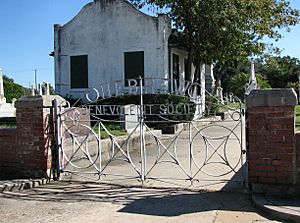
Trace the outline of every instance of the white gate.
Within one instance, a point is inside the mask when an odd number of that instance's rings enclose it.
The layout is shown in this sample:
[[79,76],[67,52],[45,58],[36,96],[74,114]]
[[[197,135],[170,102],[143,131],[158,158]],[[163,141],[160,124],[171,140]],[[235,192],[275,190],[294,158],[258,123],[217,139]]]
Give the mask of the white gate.
[[[199,86],[191,83],[187,86],[175,88],[182,90],[172,91],[167,86],[174,86],[174,80],[159,80],[161,84],[156,84],[155,80],[151,80],[153,84],[149,86],[149,80],[140,80],[139,84],[134,80],[128,80],[128,86],[123,89],[106,85],[101,85],[101,91],[94,89],[92,93],[86,94],[87,102],[76,107],[55,105],[57,126],[56,130],[58,154],[57,173],[67,179],[79,179],[84,178],[127,185],[132,184],[139,184],[151,186],[166,186],[171,185],[201,188],[207,186],[218,186],[229,182],[246,183],[246,171],[242,103],[237,99],[222,105],[218,99],[210,95],[206,96],[206,101],[195,92]],[[121,126],[127,128],[128,132],[121,131]]]

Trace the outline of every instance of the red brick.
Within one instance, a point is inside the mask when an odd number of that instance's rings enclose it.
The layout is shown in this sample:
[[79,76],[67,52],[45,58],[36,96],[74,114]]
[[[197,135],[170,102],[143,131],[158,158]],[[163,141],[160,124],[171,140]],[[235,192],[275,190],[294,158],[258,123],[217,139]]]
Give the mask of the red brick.
[[280,117],[286,117],[285,112],[271,112],[267,113],[267,115],[268,119],[270,117],[277,117],[275,118]]
[[[293,171],[293,167],[291,166],[277,166],[276,169],[277,172],[278,171],[281,172],[279,171],[292,172]],[[275,172],[275,174],[279,174],[276,172]]]
[[289,161],[285,161],[277,160],[273,160],[272,163],[272,165],[277,166],[288,167],[294,165]]
[[256,113],[261,113],[261,112],[265,113],[271,111],[272,111],[274,110],[270,107],[257,107],[252,110]]
[[290,153],[285,153],[283,154],[277,154],[277,158],[282,161],[291,161],[292,163],[294,156],[294,154]]
[[287,136],[294,137],[294,135],[293,131],[287,130],[274,130],[274,133],[278,136]]

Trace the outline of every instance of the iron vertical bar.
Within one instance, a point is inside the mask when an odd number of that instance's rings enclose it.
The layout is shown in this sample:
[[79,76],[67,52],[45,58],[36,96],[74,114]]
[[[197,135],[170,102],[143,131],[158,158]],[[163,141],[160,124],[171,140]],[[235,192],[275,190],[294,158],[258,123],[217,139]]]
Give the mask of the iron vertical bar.
[[141,165],[141,179],[143,185],[145,178],[145,158],[144,138],[144,128],[143,124],[144,120],[143,113],[143,93],[142,84],[142,80],[141,76],[139,76],[140,92],[140,98],[139,96],[140,102],[139,100],[140,108],[139,122],[140,128],[140,147]]
[[98,123],[98,140],[99,140],[98,142],[99,162],[100,179],[101,181],[102,179],[102,151],[101,136],[101,130],[100,123]]
[[[244,154],[244,149],[245,151],[245,163],[243,164],[242,165],[243,170],[242,171],[245,184],[245,189],[248,190],[249,190],[248,173],[248,169],[247,146],[246,144],[247,142],[244,143],[244,139],[243,135],[244,133],[243,129],[246,128],[246,123],[247,115],[245,114],[245,110],[241,108],[240,110],[241,114],[241,136],[242,150],[242,164],[244,160],[243,158]],[[244,127],[243,124],[243,120],[244,122]],[[240,105],[241,107],[241,104]]]
[[193,176],[192,171],[192,134],[191,130],[192,132],[191,124],[191,120],[189,123],[189,164],[190,172],[190,176]]
[[56,99],[55,98],[52,102],[54,112],[54,116],[55,120],[54,123],[55,127],[54,131],[55,135],[56,147],[55,155],[56,154],[56,163],[55,169],[56,167],[56,173],[55,180],[59,180],[60,178],[60,170],[61,172],[60,165],[61,167],[60,162],[61,162],[60,157],[60,150],[61,144],[59,134],[60,136],[59,129],[59,119],[58,108],[58,104]]

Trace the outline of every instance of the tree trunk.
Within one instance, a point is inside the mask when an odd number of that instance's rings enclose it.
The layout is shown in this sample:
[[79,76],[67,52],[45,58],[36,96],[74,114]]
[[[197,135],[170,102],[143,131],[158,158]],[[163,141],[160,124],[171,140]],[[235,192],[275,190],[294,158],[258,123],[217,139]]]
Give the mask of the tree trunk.
[[188,56],[187,67],[186,72],[188,72],[184,75],[187,75],[188,79],[192,82],[194,81],[194,75],[192,75],[192,69],[193,59],[193,55],[194,51],[193,48],[190,48],[188,51]]
[[194,82],[200,83],[200,79],[202,78],[200,76],[201,72],[200,71],[201,65],[198,63],[197,62],[194,74]]
[[218,71],[218,73],[216,73],[215,78],[215,87],[213,93],[213,95],[216,95],[217,88],[220,87],[221,87],[221,79],[223,75],[222,76],[223,72],[222,71]]

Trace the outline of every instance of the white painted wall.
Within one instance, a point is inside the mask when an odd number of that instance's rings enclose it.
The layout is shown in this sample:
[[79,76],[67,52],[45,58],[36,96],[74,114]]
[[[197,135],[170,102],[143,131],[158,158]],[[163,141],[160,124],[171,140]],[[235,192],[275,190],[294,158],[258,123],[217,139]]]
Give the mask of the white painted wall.
[[100,84],[124,79],[124,52],[137,51],[144,51],[145,78],[152,77],[168,78],[169,74],[168,49],[168,40],[171,30],[171,24],[169,19],[163,15],[156,17],[151,17],[140,12],[124,0],[102,0],[92,2],[88,4],[68,23],[62,26],[58,25],[54,25],[55,35],[55,49],[54,53],[55,61],[55,87],[58,94],[65,96],[81,97],[87,89],[70,89],[70,56],[83,55],[88,55],[89,88],[97,88]]

